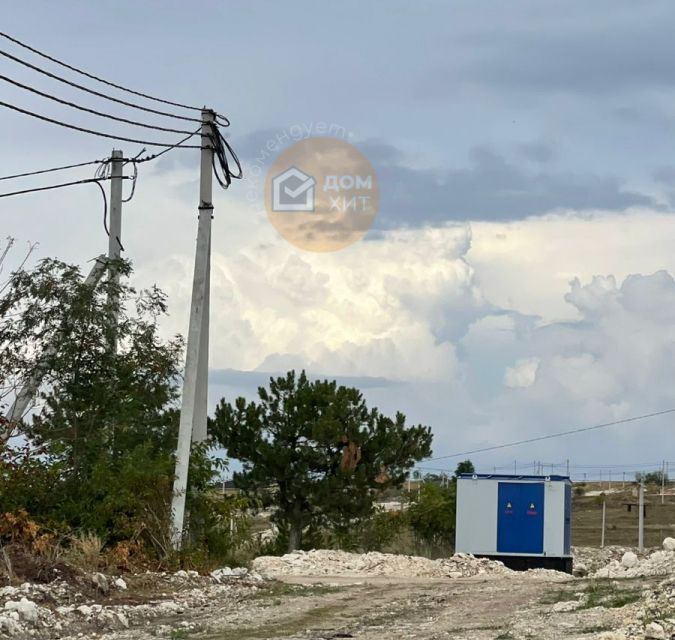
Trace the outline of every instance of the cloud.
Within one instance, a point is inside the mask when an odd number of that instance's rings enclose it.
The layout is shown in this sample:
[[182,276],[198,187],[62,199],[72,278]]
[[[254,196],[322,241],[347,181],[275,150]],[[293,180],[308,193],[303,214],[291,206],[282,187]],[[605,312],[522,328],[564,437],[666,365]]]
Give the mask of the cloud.
[[[270,374],[304,368],[318,376],[338,379],[362,388],[370,404],[386,412],[403,411],[411,422],[432,425],[437,456],[650,412],[672,404],[675,309],[675,261],[671,250],[675,228],[668,214],[634,209],[622,215],[602,211],[583,216],[571,212],[511,222],[474,223],[382,231],[379,237],[333,254],[300,253],[258,221],[227,250],[231,230],[216,226],[224,235],[215,237],[212,279],[211,401],[242,394],[251,397]],[[607,434],[604,440],[595,435],[478,457],[479,464],[495,464],[512,455],[554,459],[569,456],[581,461],[601,454],[611,461],[622,461],[627,451],[661,457],[651,440],[640,440],[640,430],[622,429]],[[136,278],[145,283],[155,280],[168,291],[172,315],[164,325],[165,333],[186,332],[193,258],[179,253],[160,255],[140,267]],[[639,428],[658,429],[664,423],[653,422]]]
[[[251,370],[271,370],[289,366],[344,376],[386,377],[393,380],[425,379],[448,380],[454,377],[456,356],[452,339],[463,332],[465,325],[482,313],[486,303],[474,283],[472,271],[463,258],[470,244],[470,230],[465,225],[446,229],[390,233],[383,242],[361,242],[338,254],[299,254],[283,241],[251,247],[232,257],[214,252],[212,279],[212,367]],[[168,288],[173,307],[183,311],[168,321],[166,331],[184,331],[189,300],[190,259],[174,256],[157,260],[139,271],[138,278],[146,283],[158,277]]]
[[[301,361],[296,359],[296,363],[289,366],[287,361],[278,361],[279,367],[266,370],[245,371],[230,369],[213,369],[209,371],[209,384],[214,385],[241,386],[266,386],[272,377],[284,376],[289,370],[295,369],[298,374],[303,368]],[[307,375],[311,379],[321,380],[325,379],[336,380],[339,385],[354,386],[361,389],[372,388],[389,388],[398,384],[384,377],[350,376],[338,376],[308,371]]]
[[[375,224],[382,229],[468,220],[514,220],[558,210],[571,209],[578,211],[597,209],[622,210],[635,206],[656,206],[652,197],[626,188],[623,180],[614,176],[575,173],[540,169],[532,170],[514,163],[487,147],[475,147],[471,153],[469,167],[456,169],[436,168],[417,168],[406,163],[400,150],[381,141],[363,143],[358,146],[374,164],[381,192],[381,210]],[[530,158],[537,157],[540,164],[552,158],[553,151],[545,146],[535,145],[525,148]]]
[[577,94],[585,97],[628,94],[653,90],[671,90],[675,81],[675,72],[669,62],[675,53],[675,48],[669,28],[673,7],[667,2],[655,2],[636,13],[635,6],[627,2],[601,2],[583,6],[583,21],[565,11],[570,3],[549,3],[545,10],[535,3],[521,2],[509,5],[507,15],[497,15],[495,22],[487,21],[467,29],[459,36],[455,56],[441,69],[430,71],[420,85],[431,93],[458,91],[457,84],[481,88],[493,93],[526,91],[539,97],[548,94]]
[[524,388],[532,386],[535,381],[540,362],[539,358],[526,358],[520,359],[511,367],[507,368],[504,375],[504,383],[507,387],[514,388]]

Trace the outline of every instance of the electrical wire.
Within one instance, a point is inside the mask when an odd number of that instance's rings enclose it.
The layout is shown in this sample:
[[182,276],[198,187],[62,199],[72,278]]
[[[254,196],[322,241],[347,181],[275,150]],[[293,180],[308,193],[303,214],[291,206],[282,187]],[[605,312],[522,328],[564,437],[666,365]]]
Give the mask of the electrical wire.
[[[0,193],[0,198],[8,197],[17,195],[21,195],[29,193],[45,191],[82,184],[95,183],[105,180],[109,180],[110,178],[96,178],[91,178],[45,186],[4,193]],[[123,176],[122,179],[129,179],[129,176]]]
[[[209,138],[213,146],[213,158],[212,162],[215,178],[223,189],[227,189],[230,185],[233,179],[241,179],[243,175],[242,167],[239,159],[231,146],[222,134],[219,129],[215,121],[211,123],[211,134]],[[237,169],[236,174],[231,171],[228,159],[229,154]],[[216,161],[218,161],[222,175],[219,172]]]
[[62,166],[46,169],[0,177],[0,181],[1,181],[26,177],[48,173],[91,165],[96,164],[100,164],[104,160],[94,160],[80,163]]
[[[154,97],[148,94],[136,91],[123,86],[101,78],[64,62],[42,52],[3,32],[0,32],[0,36],[44,58],[61,66],[84,76],[120,90],[153,101],[173,106],[194,110],[201,110],[201,108],[187,105],[160,98]],[[226,122],[228,127],[229,123],[225,117]]]
[[[202,149],[201,145],[185,145],[181,142],[172,144],[167,143],[147,141],[99,132],[93,130],[62,122],[61,121],[38,114],[5,102],[0,101],[0,105],[13,110],[47,122],[71,129],[105,138],[150,146],[164,147],[171,149],[180,146],[184,148]],[[186,140],[195,135],[191,134]]]
[[527,444],[574,434],[592,431],[612,426],[634,422],[645,419],[673,413],[675,413],[675,407],[661,411],[632,417],[620,420],[570,430],[522,440],[458,453],[437,457],[427,458],[428,461],[432,461],[457,457],[496,450]]
[[0,79],[15,86],[40,96],[59,103],[94,115],[144,128],[162,131],[172,133],[185,134],[190,133],[189,131],[170,128],[139,122],[105,113],[62,99],[29,86],[0,74]]
[[186,121],[201,122],[198,118],[184,116],[154,109],[123,100],[94,90],[61,77],[2,50],[0,50],[1,55],[46,76],[80,90],[117,103],[154,114]]
[[196,145],[184,145],[183,143],[190,139],[199,133],[202,127],[198,127],[195,131],[176,143],[164,149],[160,152],[141,158],[136,157],[128,160],[137,164],[147,162],[155,159],[176,148],[197,148],[201,149],[203,147]]
[[134,196],[137,182],[138,178],[138,164],[135,162],[133,162],[133,176],[130,178],[132,182],[131,190],[129,196],[126,198],[122,198],[122,203],[126,203],[131,201]]

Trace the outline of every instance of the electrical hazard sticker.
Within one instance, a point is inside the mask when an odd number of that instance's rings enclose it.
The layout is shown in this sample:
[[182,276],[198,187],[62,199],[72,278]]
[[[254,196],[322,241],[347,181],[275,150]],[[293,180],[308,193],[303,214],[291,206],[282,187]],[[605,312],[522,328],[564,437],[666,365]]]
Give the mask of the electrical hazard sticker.
[[535,516],[537,515],[537,511],[536,506],[534,503],[530,503],[529,508],[526,515]]
[[506,506],[505,513],[507,515],[511,515],[513,511],[513,507],[511,502],[508,502]]

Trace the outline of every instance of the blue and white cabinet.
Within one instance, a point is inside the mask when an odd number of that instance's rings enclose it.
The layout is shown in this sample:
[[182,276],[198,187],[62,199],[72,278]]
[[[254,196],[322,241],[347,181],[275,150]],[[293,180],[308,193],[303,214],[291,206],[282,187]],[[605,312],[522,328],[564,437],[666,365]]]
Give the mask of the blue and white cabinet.
[[565,476],[536,476],[465,474],[457,480],[456,551],[483,557],[492,557],[503,561],[507,565],[517,570],[537,567],[550,568],[572,572],[571,545],[571,480]]

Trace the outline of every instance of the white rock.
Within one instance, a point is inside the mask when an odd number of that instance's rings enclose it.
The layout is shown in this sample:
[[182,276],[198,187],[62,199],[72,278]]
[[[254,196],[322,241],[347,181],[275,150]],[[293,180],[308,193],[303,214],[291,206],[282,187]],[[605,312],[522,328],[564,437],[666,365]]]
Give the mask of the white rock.
[[109,590],[109,584],[108,580],[104,574],[97,572],[91,575],[92,584],[103,594],[107,594]]
[[224,580],[228,578],[233,577],[233,571],[228,567],[224,567],[213,571],[210,575],[212,579],[218,583],[220,583]]
[[653,640],[666,640],[666,636],[664,628],[658,623],[653,622],[646,626],[645,633],[645,638]]
[[576,610],[579,606],[579,602],[575,601],[564,601],[553,604],[552,611],[556,613],[564,612],[568,612]]
[[675,538],[669,537],[668,537],[664,539],[663,544],[663,548],[665,551],[669,551],[671,552],[675,551]]
[[625,568],[629,569],[634,567],[639,563],[638,557],[636,554],[630,551],[623,554],[621,561],[621,565]]
[[114,582],[114,584],[118,589],[123,590],[127,590],[127,583],[120,577],[121,578],[117,578]]
[[86,605],[81,605],[76,608],[76,609],[80,614],[86,617],[88,617],[92,615],[92,609],[90,606]]
[[22,629],[20,625],[13,617],[2,615],[0,615],[0,631],[4,631],[10,636],[16,636],[22,633]]
[[19,601],[7,601],[4,606],[5,610],[10,612],[15,611],[21,619],[31,622],[37,622],[38,618],[38,606],[33,602],[24,597]]
[[171,601],[165,601],[158,604],[157,607],[164,614],[169,614],[180,613],[183,611],[183,607],[182,607],[175,602]]

